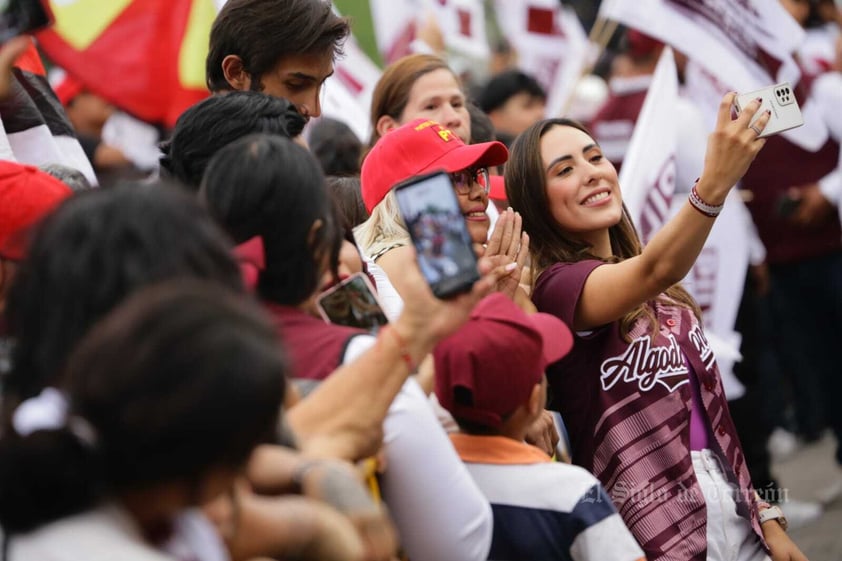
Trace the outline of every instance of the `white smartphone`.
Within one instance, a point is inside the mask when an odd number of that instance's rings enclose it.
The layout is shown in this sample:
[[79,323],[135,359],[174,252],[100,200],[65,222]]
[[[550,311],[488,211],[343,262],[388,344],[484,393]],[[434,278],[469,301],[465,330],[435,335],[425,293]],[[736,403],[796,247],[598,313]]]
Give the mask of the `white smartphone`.
[[737,114],[753,100],[757,98],[762,99],[761,106],[752,119],[751,125],[767,110],[771,111],[770,119],[759,137],[767,137],[803,125],[803,118],[793,90],[788,81],[761,89],[738,95],[735,104]]
[[361,273],[356,273],[323,292],[317,299],[317,307],[321,316],[326,322],[364,329],[374,333],[389,322],[388,321],[376,296],[375,291],[367,277]]

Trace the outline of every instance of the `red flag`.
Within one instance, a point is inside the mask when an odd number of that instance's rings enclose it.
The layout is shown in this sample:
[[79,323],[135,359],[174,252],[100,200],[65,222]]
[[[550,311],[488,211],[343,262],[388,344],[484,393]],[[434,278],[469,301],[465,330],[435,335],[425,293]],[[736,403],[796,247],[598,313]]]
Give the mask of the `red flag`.
[[55,0],[48,0],[55,19],[54,26],[36,35],[46,55],[90,90],[127,112],[145,121],[172,126],[184,109],[209,95],[204,82],[204,69],[209,32],[217,10],[213,0],[91,0],[71,3]]

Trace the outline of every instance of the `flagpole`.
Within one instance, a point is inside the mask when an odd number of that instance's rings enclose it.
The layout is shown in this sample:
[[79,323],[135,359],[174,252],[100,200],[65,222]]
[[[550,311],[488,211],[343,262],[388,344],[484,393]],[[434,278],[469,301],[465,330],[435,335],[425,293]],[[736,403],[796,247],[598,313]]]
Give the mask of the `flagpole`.
[[[597,51],[594,57],[589,57],[588,61],[583,67],[577,81],[588,74],[590,74],[599,58],[606,48],[611,38],[619,25],[618,21],[598,16],[591,29],[588,39],[590,43],[597,46]],[[561,114],[562,116],[566,114],[570,108],[575,96],[575,87],[565,101]]]

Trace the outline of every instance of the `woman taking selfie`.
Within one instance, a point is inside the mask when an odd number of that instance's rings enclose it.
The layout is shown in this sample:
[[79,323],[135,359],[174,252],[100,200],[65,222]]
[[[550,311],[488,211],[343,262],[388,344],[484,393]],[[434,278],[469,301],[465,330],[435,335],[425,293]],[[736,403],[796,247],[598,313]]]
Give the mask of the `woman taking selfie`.
[[742,176],[766,141],[758,138],[770,116],[765,114],[748,126],[759,105],[755,100],[733,121],[730,110],[736,94],[728,94],[721,102],[716,128],[709,138],[704,169],[686,204],[643,249],[622,200],[616,171],[586,129],[571,119],[551,119],[533,125],[514,142],[505,180],[509,204],[523,216],[523,227],[530,234],[534,292],[532,298],[539,311],[555,314],[576,332],[574,351],[548,369],[552,408],[561,412],[569,429],[574,462],[593,472],[606,487],[629,528],[651,560],[767,560],[767,545],[775,560],[805,559],[785,533],[785,523],[778,509],[757,501],[730,416],[714,357],[700,326],[700,309],[678,282],[688,273],[700,251],[730,189]]

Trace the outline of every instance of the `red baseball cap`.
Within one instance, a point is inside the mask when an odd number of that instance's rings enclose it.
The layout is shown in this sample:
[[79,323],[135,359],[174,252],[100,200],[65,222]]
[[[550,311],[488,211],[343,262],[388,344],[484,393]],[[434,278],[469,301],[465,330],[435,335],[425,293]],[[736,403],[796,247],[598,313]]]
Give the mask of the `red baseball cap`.
[[504,176],[498,175],[490,175],[490,183],[489,198],[493,200],[504,201],[508,200],[505,188]]
[[569,352],[573,344],[572,333],[565,323],[553,315],[542,313],[526,314],[506,296],[495,292],[481,301],[473,311],[468,322],[458,331],[438,344],[434,350],[435,390],[438,400],[457,420],[462,419],[493,428],[500,428],[504,418],[527,401],[535,385],[540,382],[548,365],[559,360]]
[[72,194],[72,190],[61,181],[35,167],[8,161],[0,161],[0,257],[20,262],[25,257],[30,228],[64,199]]
[[508,158],[508,151],[503,143],[496,141],[466,146],[456,134],[436,122],[422,118],[415,120],[387,133],[379,139],[363,161],[361,172],[361,187],[363,200],[369,213],[398,183],[420,174],[442,170],[452,173],[476,166],[484,167],[503,164]]

